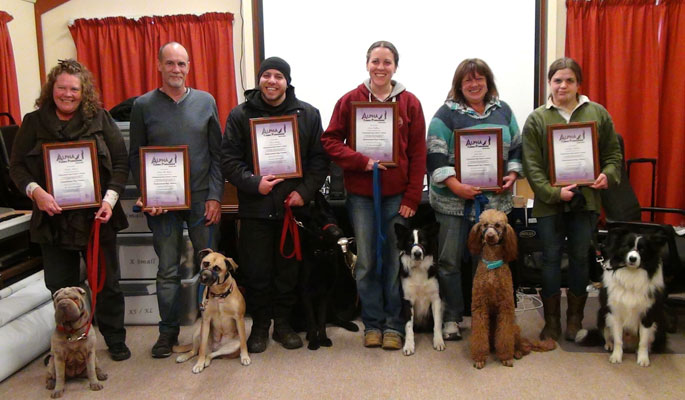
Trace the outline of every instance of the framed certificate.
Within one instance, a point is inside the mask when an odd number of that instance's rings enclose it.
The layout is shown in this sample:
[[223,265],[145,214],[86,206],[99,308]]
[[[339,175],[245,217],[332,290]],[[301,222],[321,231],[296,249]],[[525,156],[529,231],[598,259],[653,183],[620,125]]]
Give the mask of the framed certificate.
[[143,210],[151,210],[154,206],[169,210],[184,210],[190,208],[190,169],[188,149],[187,145],[179,146],[146,146],[139,149],[141,166],[140,171],[140,181],[143,206]]
[[260,176],[273,175],[279,178],[297,178],[302,177],[302,171],[299,142],[299,133],[296,114],[284,116],[250,119],[254,173]]
[[374,160],[379,160],[381,165],[390,166],[396,166],[399,161],[399,145],[398,141],[399,125],[398,104],[393,102],[384,103],[376,102],[352,102],[351,123],[351,131],[348,144],[352,149],[365,155]]
[[477,187],[481,190],[501,190],[503,177],[502,168],[503,161],[502,128],[484,128],[482,129],[458,129],[454,131],[455,145],[455,163],[456,177],[460,182]]
[[48,143],[42,144],[47,190],[63,210],[99,207],[102,202],[96,146],[94,141],[79,141],[77,142]]
[[584,185],[592,185],[599,174],[599,167],[596,123],[591,121],[586,123],[556,124],[547,126],[547,134],[549,154],[550,182],[554,186],[565,186],[573,184]]

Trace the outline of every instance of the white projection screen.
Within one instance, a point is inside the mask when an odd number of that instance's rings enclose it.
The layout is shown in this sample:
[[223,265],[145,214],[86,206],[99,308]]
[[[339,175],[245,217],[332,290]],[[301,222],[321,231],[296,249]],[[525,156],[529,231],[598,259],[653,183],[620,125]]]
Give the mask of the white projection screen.
[[534,107],[536,74],[536,0],[426,0],[416,1],[350,0],[344,1],[322,0],[261,0],[263,17],[263,57],[278,56],[284,58],[292,67],[292,82],[298,97],[320,109],[324,130],[329,123],[331,114],[337,100],[368,77],[365,57],[368,47],[377,40],[387,40],[395,44],[400,54],[398,69],[394,77],[418,97],[422,104],[427,125],[447,96],[456,66],[464,59],[475,57],[485,60],[493,70],[500,97],[512,107],[520,128]]

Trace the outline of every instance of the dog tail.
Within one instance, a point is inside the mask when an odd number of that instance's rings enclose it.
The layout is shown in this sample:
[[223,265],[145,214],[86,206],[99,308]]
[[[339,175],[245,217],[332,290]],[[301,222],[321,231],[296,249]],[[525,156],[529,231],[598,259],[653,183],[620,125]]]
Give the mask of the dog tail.
[[189,351],[193,348],[193,344],[191,342],[190,344],[182,345],[176,345],[172,347],[172,352],[177,353],[184,353]]
[[520,345],[521,350],[524,355],[528,355],[531,351],[538,352],[545,352],[554,350],[556,347],[556,343],[553,339],[539,340],[530,340],[525,338],[521,338]]
[[575,343],[581,346],[599,346],[603,345],[605,341],[604,338],[598,329],[590,329],[592,330],[581,329],[577,334],[575,338]]

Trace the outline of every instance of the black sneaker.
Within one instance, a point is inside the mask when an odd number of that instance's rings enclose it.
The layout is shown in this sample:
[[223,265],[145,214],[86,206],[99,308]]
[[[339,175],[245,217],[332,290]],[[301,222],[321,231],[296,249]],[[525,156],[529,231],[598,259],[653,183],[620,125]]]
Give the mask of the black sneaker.
[[131,354],[129,349],[123,341],[119,343],[115,343],[108,347],[108,350],[110,354],[111,359],[115,361],[122,361],[130,358]]
[[172,347],[177,344],[177,335],[169,333],[160,333],[160,334],[156,342],[153,346],[151,352],[153,358],[165,358],[170,356],[172,352]]
[[253,326],[249,337],[247,341],[247,345],[249,353],[260,353],[265,351],[268,343],[269,327],[265,327]]
[[303,345],[302,339],[300,337],[288,324],[284,324],[280,325],[275,325],[273,334],[272,336],[274,340],[282,344],[283,347],[287,349],[296,349],[302,347]]

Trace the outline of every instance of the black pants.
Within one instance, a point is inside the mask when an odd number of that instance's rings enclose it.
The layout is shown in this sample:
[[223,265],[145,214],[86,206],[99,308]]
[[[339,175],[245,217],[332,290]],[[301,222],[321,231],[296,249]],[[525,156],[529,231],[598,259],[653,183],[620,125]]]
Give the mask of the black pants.
[[[268,321],[272,318],[276,320],[289,320],[295,303],[297,299],[297,286],[300,263],[294,258],[286,259],[280,253],[280,242],[283,220],[249,219],[241,219],[239,237],[240,268],[246,278],[247,291],[246,296],[247,307],[254,320]],[[292,239],[289,234],[285,247],[285,254],[290,254],[293,248]]]
[[[106,265],[106,277],[102,291],[98,293],[95,318],[101,333],[104,337],[108,347],[116,343],[125,342],[126,334],[124,326],[124,316],[125,310],[123,293],[119,287],[120,273],[119,264],[116,251],[116,236],[112,229],[103,223],[101,230],[100,243]],[[80,259],[85,258],[86,250],[74,250],[41,243],[46,287],[54,294],[58,290],[65,287],[77,286],[81,285],[80,274]]]

